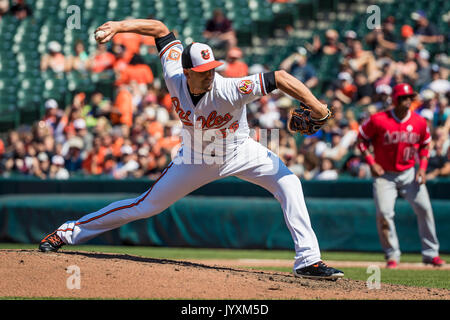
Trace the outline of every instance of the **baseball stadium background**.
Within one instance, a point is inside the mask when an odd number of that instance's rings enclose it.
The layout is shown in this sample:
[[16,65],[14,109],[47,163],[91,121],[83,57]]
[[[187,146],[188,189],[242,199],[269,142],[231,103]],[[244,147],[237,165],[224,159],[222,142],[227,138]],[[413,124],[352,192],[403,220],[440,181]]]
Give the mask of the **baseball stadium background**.
[[[288,69],[305,82],[311,80],[311,91],[335,109],[335,119],[317,135],[307,138],[287,133],[285,129],[287,108],[296,105],[295,101],[275,93],[249,106],[249,122],[253,128],[280,129],[280,156],[301,180],[313,227],[323,251],[381,252],[376,227],[370,172],[355,147],[355,136],[359,125],[371,114],[388,106],[390,89],[400,81],[410,82],[419,94],[413,109],[428,119],[433,135],[433,148],[427,185],[432,201],[441,252],[450,253],[449,104],[449,60],[450,2],[443,0],[366,1],[338,0],[294,0],[290,1],[240,0],[38,0],[0,1],[0,243],[36,244],[48,233],[64,222],[97,210],[114,201],[137,196],[149,188],[167,164],[178,145],[179,120],[171,108],[170,98],[165,87],[153,38],[118,38],[104,48],[98,47],[93,37],[94,30],[108,20],[152,17],[163,21],[184,44],[206,41],[203,32],[215,9],[219,8],[231,22],[236,36],[236,48],[228,51],[224,43],[212,42],[217,57],[228,62],[219,72],[243,72],[247,74],[286,67],[288,58],[294,53],[305,58],[307,67],[301,64]],[[89,241],[93,245],[133,245],[137,246],[293,250],[293,245],[279,204],[267,191],[243,181],[231,178],[217,181],[199,189],[153,218],[134,222]],[[406,201],[400,198],[396,205],[396,224],[402,252],[420,253],[420,242],[415,215]],[[372,13],[365,10],[371,5],[379,6],[382,40],[376,35],[374,41],[367,23]],[[419,18],[425,18],[432,27],[417,28]],[[360,49],[367,61],[361,62],[351,54]],[[76,9],[66,10],[72,5],[79,7],[80,19],[77,24]],[[425,34],[431,37],[430,43],[422,41]],[[355,40],[363,46],[358,49]]]

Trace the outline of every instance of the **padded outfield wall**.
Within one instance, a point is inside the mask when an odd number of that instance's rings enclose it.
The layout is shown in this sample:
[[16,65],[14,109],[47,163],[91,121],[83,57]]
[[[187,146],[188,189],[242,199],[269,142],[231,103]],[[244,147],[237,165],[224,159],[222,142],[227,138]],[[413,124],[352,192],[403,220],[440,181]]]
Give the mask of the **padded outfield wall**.
[[[293,249],[293,244],[279,204],[265,189],[234,178],[227,178],[202,187],[156,216],[148,219],[136,221],[104,234],[88,242],[92,244],[168,246],[187,247],[282,249]],[[73,179],[65,181],[18,178],[14,179],[0,179],[0,242],[36,243],[46,234],[68,220],[74,220],[86,214],[97,210],[114,201],[135,197],[144,192],[153,184],[151,180]],[[316,232],[322,250],[381,251],[375,223],[375,207],[373,202],[371,180],[350,180],[328,181],[304,181],[302,184],[313,227]],[[450,252],[450,180],[434,180],[427,183],[433,206],[438,236],[442,252]],[[396,205],[396,224],[402,252],[420,252],[420,245],[416,218],[408,203],[400,198]]]

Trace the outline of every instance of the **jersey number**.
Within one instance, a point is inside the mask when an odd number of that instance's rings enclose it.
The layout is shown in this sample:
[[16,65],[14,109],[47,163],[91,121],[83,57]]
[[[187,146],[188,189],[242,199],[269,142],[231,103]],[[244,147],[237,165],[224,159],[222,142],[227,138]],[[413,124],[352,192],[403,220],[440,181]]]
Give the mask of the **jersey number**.
[[414,157],[416,153],[416,149],[414,147],[410,146],[405,148],[403,152],[403,160],[406,162],[413,158]]

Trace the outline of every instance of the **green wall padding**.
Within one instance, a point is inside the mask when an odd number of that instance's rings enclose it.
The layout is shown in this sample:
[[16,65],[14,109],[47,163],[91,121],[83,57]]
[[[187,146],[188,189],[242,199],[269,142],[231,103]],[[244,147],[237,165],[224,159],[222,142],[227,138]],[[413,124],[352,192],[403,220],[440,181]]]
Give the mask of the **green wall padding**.
[[[0,178],[0,195],[13,194],[24,194],[73,193],[77,194],[96,193],[108,194],[115,193],[142,193],[149,189],[154,182],[153,180],[143,179],[132,179],[118,180],[110,178],[91,177],[81,178],[72,178],[68,180],[43,180],[27,177],[19,177],[15,178]],[[366,180],[350,178],[342,178],[334,181],[320,181],[314,180],[302,181],[303,191],[306,197],[339,198],[372,198],[372,180]],[[237,196],[246,197],[273,197],[270,193],[264,189],[258,186],[234,177],[229,177],[215,181],[194,191],[191,195],[200,196],[210,196],[233,197]],[[435,179],[427,182],[427,188],[432,199],[445,199],[450,200],[450,179]]]
[[[293,244],[284,220],[280,205],[274,198],[226,197],[214,197],[190,196],[180,200],[162,213],[154,217],[133,222],[91,240],[89,244],[101,244],[120,245],[125,244],[158,246],[281,249],[293,249]],[[0,241],[10,241],[22,243],[38,243],[41,238],[68,220],[74,220],[118,200],[137,197],[137,194],[88,195],[84,194],[55,194],[51,195],[9,195],[0,197]],[[328,199],[307,197],[306,201],[312,224],[317,236],[322,250],[377,251],[381,251],[375,223],[375,207],[372,199]],[[396,223],[402,252],[420,252],[420,246],[416,217],[406,200],[398,199],[396,206]],[[432,200],[441,252],[450,252],[450,201],[442,200]]]

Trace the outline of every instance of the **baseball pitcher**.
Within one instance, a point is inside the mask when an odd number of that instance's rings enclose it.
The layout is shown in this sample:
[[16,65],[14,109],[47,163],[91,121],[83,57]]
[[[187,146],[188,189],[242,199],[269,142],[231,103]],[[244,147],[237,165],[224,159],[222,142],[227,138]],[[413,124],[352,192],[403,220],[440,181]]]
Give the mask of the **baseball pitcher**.
[[[359,129],[359,147],[371,169],[374,178],[373,187],[373,193],[376,206],[376,215],[377,227],[381,245],[384,251],[387,262],[387,268],[397,268],[401,253],[394,223],[394,208],[396,199],[399,195],[405,198],[411,205],[418,219],[419,234],[421,239],[423,263],[439,266],[444,264],[438,253],[439,245],[436,233],[432,208],[426,185],[426,171],[429,155],[429,145],[431,138],[425,119],[409,109],[415,93],[408,83],[400,83],[393,88],[392,99],[395,108],[372,115]],[[417,155],[419,156],[419,169],[415,172],[415,166]],[[374,150],[374,158],[368,148],[371,143]]]
[[154,37],[163,68],[165,82],[172,98],[173,106],[183,124],[182,145],[177,155],[149,190],[136,198],[115,202],[100,210],[86,215],[75,221],[68,221],[42,240],[39,246],[40,251],[56,251],[64,244],[80,244],[102,233],[119,227],[134,220],[148,218],[160,213],[181,198],[198,188],[215,180],[230,176],[234,176],[263,187],[272,193],[281,205],[286,223],[295,245],[294,275],[300,277],[334,279],[343,277],[343,272],[327,266],[321,259],[319,245],[309,219],[300,181],[273,152],[249,137],[249,128],[246,117],[246,105],[278,88],[285,93],[302,102],[303,107],[293,111],[289,123],[290,130],[311,134],[320,129],[331,116],[327,106],[320,103],[302,83],[284,71],[267,72],[242,78],[225,78],[215,73],[215,68],[223,64],[215,60],[213,52],[207,44],[194,43],[184,48],[182,44],[164,24],[157,20],[143,20],[137,19],[117,22],[108,22],[98,28],[96,34],[97,42],[104,43],[110,41],[116,33],[130,32]]

